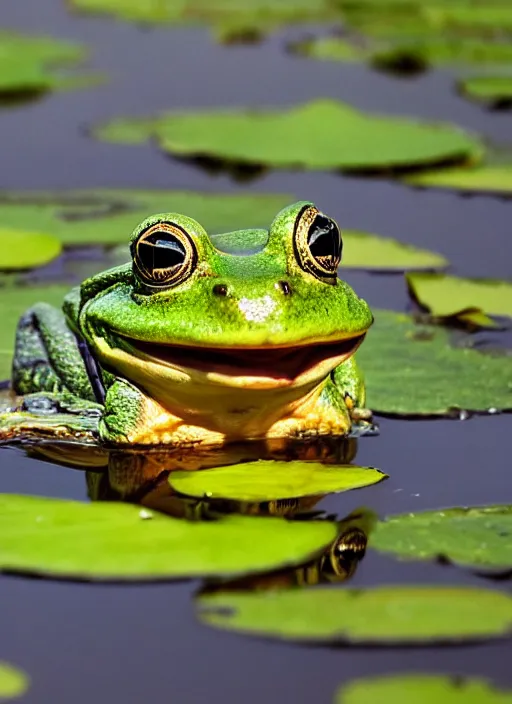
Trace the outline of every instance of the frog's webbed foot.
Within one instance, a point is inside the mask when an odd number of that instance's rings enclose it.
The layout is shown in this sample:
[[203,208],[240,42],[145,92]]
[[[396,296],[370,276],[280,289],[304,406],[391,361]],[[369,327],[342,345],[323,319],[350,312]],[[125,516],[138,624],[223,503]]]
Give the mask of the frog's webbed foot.
[[97,442],[98,426],[102,411],[102,406],[96,403],[83,400],[69,393],[57,393],[38,392],[30,394],[14,397],[9,408],[3,408],[0,414],[0,444],[15,442],[45,440],[69,440],[77,442]]

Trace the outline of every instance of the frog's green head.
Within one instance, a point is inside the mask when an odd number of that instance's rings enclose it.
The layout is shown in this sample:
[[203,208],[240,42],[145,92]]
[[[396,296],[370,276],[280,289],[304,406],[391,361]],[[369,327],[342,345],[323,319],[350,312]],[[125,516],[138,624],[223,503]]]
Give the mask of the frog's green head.
[[367,304],[337,275],[342,253],[342,238],[338,226],[309,202],[299,202],[284,209],[276,217],[268,230],[247,230],[210,237],[196,221],[181,215],[169,213],[152,216],[136,228],[131,239],[132,262],[123,272],[103,287],[98,280],[94,293],[82,308],[80,325],[105,362],[140,382],[141,375],[170,379],[199,378],[210,383],[254,389],[299,386],[316,383],[355,352],[372,322],[372,315]]

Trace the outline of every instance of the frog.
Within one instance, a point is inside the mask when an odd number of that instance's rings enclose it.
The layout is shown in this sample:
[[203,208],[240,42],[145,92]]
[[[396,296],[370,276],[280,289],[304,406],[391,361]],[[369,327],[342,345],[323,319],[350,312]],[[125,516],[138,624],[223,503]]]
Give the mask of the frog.
[[337,222],[308,201],[298,201],[281,210],[267,229],[251,229],[211,235],[192,217],[172,212],[151,215],[136,227],[130,238],[130,261],[87,278],[64,297],[61,310],[46,303],[36,303],[20,317],[16,331],[10,388],[22,399],[17,422],[35,425],[54,409],[95,419],[97,440],[109,446],[171,446],[175,448],[222,446],[247,440],[282,443],[326,436],[346,436],[371,423],[372,413],[367,407],[364,378],[354,356],[374,320],[369,306],[338,274],[342,260],[343,238]]

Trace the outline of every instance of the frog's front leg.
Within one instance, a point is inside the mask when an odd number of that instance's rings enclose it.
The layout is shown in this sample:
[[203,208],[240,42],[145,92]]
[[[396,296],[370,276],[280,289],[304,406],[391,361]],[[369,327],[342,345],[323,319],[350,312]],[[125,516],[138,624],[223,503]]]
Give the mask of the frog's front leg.
[[371,422],[372,416],[372,411],[365,407],[366,397],[366,393],[363,375],[357,364],[354,355],[333,370],[332,377],[335,385],[340,394],[352,420],[356,423],[362,422]]
[[12,369],[12,387],[15,393],[22,395],[40,392],[72,394],[78,398],[94,402],[95,400],[88,373],[75,336],[69,327],[62,311],[46,303],[38,303],[28,310],[19,320],[16,332],[14,355]]

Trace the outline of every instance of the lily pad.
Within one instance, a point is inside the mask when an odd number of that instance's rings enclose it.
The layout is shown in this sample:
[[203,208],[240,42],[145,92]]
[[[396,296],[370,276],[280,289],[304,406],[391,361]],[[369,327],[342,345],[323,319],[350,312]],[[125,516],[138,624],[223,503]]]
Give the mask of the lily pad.
[[384,521],[376,524],[370,538],[371,547],[380,551],[392,553],[401,557],[421,560],[442,558],[461,565],[482,569],[512,569],[512,505],[483,507],[459,508],[391,516]]
[[260,502],[325,494],[332,492],[340,492],[372,485],[385,479],[387,475],[373,468],[366,468],[349,465],[329,465],[318,462],[284,461],[261,460],[255,462],[219,467],[196,472],[180,471],[170,473],[169,480],[171,487],[182,494],[199,498],[204,496],[213,499],[219,498],[240,501]]
[[214,158],[229,163],[241,163],[285,168],[340,169],[347,171],[373,172],[426,167],[430,165],[479,160],[484,150],[479,140],[453,125],[441,123],[431,124],[399,118],[365,114],[346,104],[332,100],[321,99],[285,110],[250,110],[169,112],[153,118],[119,119],[98,127],[94,132],[95,136],[106,141],[135,144],[154,139],[163,150],[177,156],[193,158],[204,157]]
[[512,107],[512,76],[480,76],[468,78],[459,83],[459,88],[461,92],[472,100],[483,103],[494,108],[507,108]]
[[497,355],[484,354],[468,347],[455,348],[450,345],[448,331],[434,326],[417,326],[409,316],[382,310],[374,310],[375,322],[357,353],[357,357],[365,374],[368,397],[366,404],[376,412],[390,415],[429,416],[451,415],[454,409],[481,412],[512,409],[512,354]]
[[405,181],[410,184],[416,186],[456,190],[468,193],[490,193],[508,196],[512,195],[512,164],[485,164],[472,168],[453,168],[427,171],[423,173],[405,177]]
[[369,704],[373,702],[400,704],[431,704],[436,701],[445,704],[512,704],[512,693],[495,689],[486,680],[472,679],[463,679],[459,677],[408,674],[356,680],[340,688],[336,694],[333,704]]
[[321,60],[347,62],[351,63],[360,61],[367,57],[367,53],[362,47],[355,44],[345,38],[337,37],[317,37],[319,38],[300,41],[289,45],[290,52]]
[[5,270],[26,269],[46,265],[61,253],[61,242],[50,234],[38,232],[33,232],[0,226],[0,249],[2,253],[0,259],[0,269]]
[[199,618],[204,624],[248,634],[297,641],[368,643],[382,645],[422,644],[484,639],[510,633],[512,629],[512,598],[506,594],[490,590],[470,588],[397,586],[378,587],[364,590],[315,588],[311,590],[285,590],[249,593],[237,592],[220,592],[198,598]]
[[25,673],[17,668],[6,662],[0,662],[0,701],[5,701],[16,698],[23,695],[28,690],[29,684],[29,679]]
[[160,24],[165,23],[184,23],[224,25],[248,28],[272,28],[288,22],[305,22],[318,21],[332,17],[333,12],[328,0],[282,0],[278,3],[267,0],[225,0],[213,3],[208,0],[155,0],[143,2],[139,0],[71,0],[72,6],[81,11],[93,13],[106,13],[128,21]]
[[[53,38],[23,35],[12,32],[0,31],[0,97],[29,96],[62,87],[72,86],[75,78],[68,75],[64,77],[56,71],[57,67],[74,65],[85,57],[86,51],[82,46]],[[84,80],[82,76],[75,79],[79,84]]]
[[178,191],[157,191],[104,189],[75,191],[18,193],[0,192],[0,223],[5,227],[18,227],[21,221],[25,227],[51,234],[67,246],[83,244],[109,244],[128,243],[132,230],[149,215],[160,212],[180,212],[196,219],[210,232],[223,231],[238,228],[267,227],[279,210],[293,201],[295,197],[285,194],[261,194],[239,195]]
[[496,324],[486,315],[505,316],[512,317],[512,283],[507,281],[480,279],[467,279],[435,273],[408,273],[406,278],[410,294],[435,317],[442,319],[458,318],[472,321],[473,314],[477,313],[476,321],[492,326]]
[[13,495],[0,495],[0,524],[4,526],[2,543],[0,547],[0,570],[5,572],[43,575],[48,577],[87,580],[143,580],[191,578],[200,576],[229,575],[268,570],[305,561],[321,551],[336,538],[337,525],[327,521],[286,521],[281,519],[232,516],[216,521],[193,522],[177,519],[129,504],[100,502],[90,504],[54,499]]

